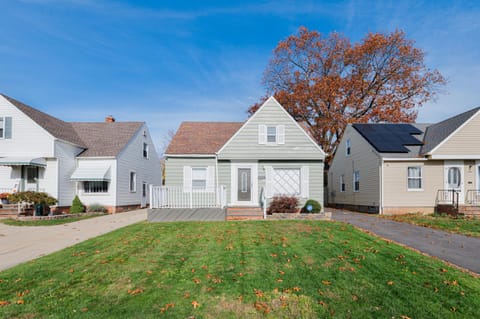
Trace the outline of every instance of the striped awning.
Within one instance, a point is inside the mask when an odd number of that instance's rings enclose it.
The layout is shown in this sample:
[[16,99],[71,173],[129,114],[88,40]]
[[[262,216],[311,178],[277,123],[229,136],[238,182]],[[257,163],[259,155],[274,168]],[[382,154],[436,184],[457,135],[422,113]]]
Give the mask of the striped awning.
[[71,181],[110,181],[110,166],[104,166],[101,165],[97,166],[77,167],[71,177]]
[[45,158],[20,157],[0,157],[0,166],[31,166],[44,167],[46,166],[46,162]]

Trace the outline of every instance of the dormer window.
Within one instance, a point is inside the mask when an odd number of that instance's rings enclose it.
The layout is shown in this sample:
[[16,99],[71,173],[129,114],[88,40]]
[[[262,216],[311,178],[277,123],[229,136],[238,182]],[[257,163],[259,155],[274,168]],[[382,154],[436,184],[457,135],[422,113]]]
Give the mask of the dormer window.
[[351,154],[351,144],[350,139],[347,139],[346,142],[346,156],[350,156]]
[[267,129],[267,143],[276,143],[277,141],[277,127],[273,126],[268,126]]

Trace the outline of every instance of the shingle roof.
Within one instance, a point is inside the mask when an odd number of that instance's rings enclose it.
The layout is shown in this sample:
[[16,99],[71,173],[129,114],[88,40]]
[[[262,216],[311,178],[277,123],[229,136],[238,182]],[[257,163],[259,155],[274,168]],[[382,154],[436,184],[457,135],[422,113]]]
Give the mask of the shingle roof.
[[142,122],[117,122],[109,123],[101,122],[87,123],[76,122],[71,123],[74,129],[86,146],[86,150],[78,156],[83,157],[116,156],[132,138],[135,133],[141,128],[144,123]]
[[480,110],[480,107],[475,108],[455,116],[438,123],[432,125],[428,127],[425,133],[424,144],[421,150],[421,154],[425,154],[431,151],[438,145],[455,131],[459,127]]
[[200,154],[204,155],[215,154],[240,128],[244,124],[241,122],[183,122],[172,139],[165,153],[168,154]]
[[132,138],[144,123],[142,122],[115,122],[111,123],[101,122],[86,123],[76,122],[65,122],[3,94],[0,94],[11,103],[35,122],[56,138],[79,146],[86,149],[79,156],[83,157],[112,156],[116,156]]
[[49,133],[56,138],[78,145],[84,147],[86,146],[76,133],[71,124],[63,121],[36,109],[10,97],[4,94],[0,94],[12,104],[16,107]]

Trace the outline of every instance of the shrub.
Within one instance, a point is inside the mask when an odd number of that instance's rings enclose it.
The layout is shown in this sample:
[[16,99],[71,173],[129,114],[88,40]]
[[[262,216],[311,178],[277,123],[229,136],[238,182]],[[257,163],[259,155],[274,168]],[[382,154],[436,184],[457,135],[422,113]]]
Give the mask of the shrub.
[[85,207],[78,197],[79,196],[75,196],[75,197],[72,202],[71,208],[70,209],[70,213],[74,214],[75,213],[81,213],[85,212]]
[[54,198],[48,195],[47,193],[41,192],[26,191],[24,192],[19,192],[11,194],[8,195],[8,198],[9,202],[13,203],[26,202],[37,204],[46,205],[46,206],[55,205],[58,201]]
[[88,212],[92,212],[107,213],[107,209],[103,206],[99,204],[95,203],[88,206],[87,210]]
[[[317,201],[312,199],[308,199],[301,211],[301,213],[318,213],[321,211],[322,207],[322,205]],[[307,208],[308,204],[312,206],[312,210],[309,212]]]
[[297,198],[293,196],[275,196],[270,203],[270,204],[267,211],[268,214],[277,213],[296,213],[297,211],[297,207],[299,203],[298,198]]

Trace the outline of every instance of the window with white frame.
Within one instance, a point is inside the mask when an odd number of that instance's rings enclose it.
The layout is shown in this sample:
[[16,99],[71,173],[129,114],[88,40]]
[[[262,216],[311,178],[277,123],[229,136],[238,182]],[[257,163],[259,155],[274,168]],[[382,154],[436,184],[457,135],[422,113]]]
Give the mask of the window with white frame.
[[296,196],[301,194],[301,168],[274,168],[272,177],[273,183],[273,195],[287,195]]
[[192,167],[192,190],[195,191],[201,191],[206,190],[207,186],[207,168],[205,167]]
[[277,127],[275,126],[267,126],[267,143],[277,143]]
[[345,146],[346,148],[346,156],[350,156],[351,152],[351,143],[350,139],[347,139],[346,142]]
[[340,175],[340,190],[341,192],[345,192],[346,187],[345,186],[345,182],[344,175]]
[[130,171],[129,185],[129,189],[131,193],[136,192],[136,176],[136,172],[132,171]]
[[359,171],[354,171],[353,180],[354,192],[359,192],[360,188],[360,175]]
[[146,197],[147,195],[147,184],[146,182],[142,182],[142,197]]
[[106,181],[84,181],[83,184],[83,192],[86,193],[107,193],[108,191],[108,184],[110,184]]
[[0,117],[0,139],[3,139],[4,138],[5,126],[5,121],[3,117]]
[[144,142],[143,145],[143,158],[144,158],[148,159],[149,157],[149,148],[148,144]]
[[422,167],[420,166],[412,166],[407,168],[407,178],[408,190],[420,190],[423,188],[422,181]]

